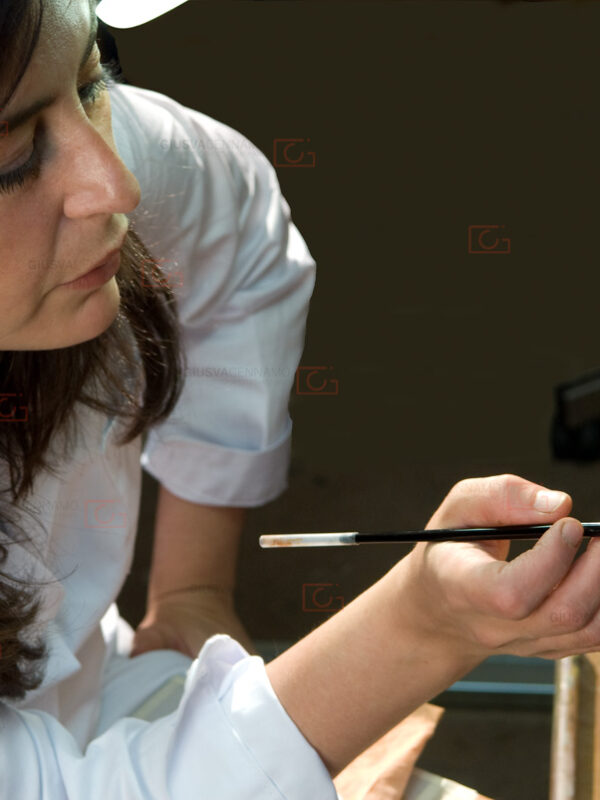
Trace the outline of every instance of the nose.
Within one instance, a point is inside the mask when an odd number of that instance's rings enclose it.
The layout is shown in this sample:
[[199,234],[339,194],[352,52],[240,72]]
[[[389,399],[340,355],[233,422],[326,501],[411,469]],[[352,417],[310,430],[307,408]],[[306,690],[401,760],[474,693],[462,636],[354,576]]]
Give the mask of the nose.
[[129,213],[137,207],[141,198],[141,191],[138,181],[119,156],[113,137],[110,120],[102,128],[94,126],[87,120],[71,127],[70,133],[65,131],[65,142],[63,146],[63,167],[61,171],[64,194],[64,215],[70,218],[81,218],[96,214],[109,215],[119,213]]

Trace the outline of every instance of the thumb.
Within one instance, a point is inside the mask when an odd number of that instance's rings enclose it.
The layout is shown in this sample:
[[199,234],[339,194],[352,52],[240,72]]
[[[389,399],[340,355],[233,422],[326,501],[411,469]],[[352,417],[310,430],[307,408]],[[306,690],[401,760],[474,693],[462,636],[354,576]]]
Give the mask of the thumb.
[[579,521],[569,516],[556,522],[536,543],[534,547],[524,552],[508,563],[500,563],[500,579],[507,596],[514,605],[512,612],[519,618],[527,616],[541,604],[563,579],[570,569],[584,534],[584,529]]

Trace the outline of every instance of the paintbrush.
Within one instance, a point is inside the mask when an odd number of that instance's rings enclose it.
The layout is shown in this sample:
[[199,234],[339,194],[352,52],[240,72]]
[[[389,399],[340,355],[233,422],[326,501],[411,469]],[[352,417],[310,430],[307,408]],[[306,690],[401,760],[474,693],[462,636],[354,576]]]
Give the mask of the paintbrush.
[[[263,534],[259,536],[259,544],[261,548],[332,546],[372,543],[382,543],[393,542],[406,543],[448,541],[477,541],[490,540],[537,539],[552,526],[544,523],[544,525],[516,525],[492,527],[466,528],[453,528],[407,531],[377,532],[367,531],[315,533]],[[583,522],[584,536],[600,536],[600,522]]]

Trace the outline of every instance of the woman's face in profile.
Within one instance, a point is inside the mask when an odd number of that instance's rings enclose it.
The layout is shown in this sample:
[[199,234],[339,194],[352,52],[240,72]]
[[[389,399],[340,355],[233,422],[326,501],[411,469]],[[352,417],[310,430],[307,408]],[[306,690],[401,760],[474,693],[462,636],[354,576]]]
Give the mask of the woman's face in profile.
[[[6,134],[0,137],[0,350],[32,350],[60,348],[87,341],[103,333],[116,318],[120,301],[119,290],[114,276],[95,288],[78,288],[64,284],[88,272],[123,242],[128,226],[127,216],[140,202],[140,185],[118,156],[112,133],[110,103],[107,91],[89,85],[102,77],[99,48],[94,41],[90,51],[90,35],[95,39],[96,19],[90,0],[45,0],[40,36],[27,69],[10,101],[0,112],[0,122],[7,120]],[[17,126],[10,121],[33,104],[46,100],[50,103]],[[14,184],[14,172],[23,166],[26,174]]]

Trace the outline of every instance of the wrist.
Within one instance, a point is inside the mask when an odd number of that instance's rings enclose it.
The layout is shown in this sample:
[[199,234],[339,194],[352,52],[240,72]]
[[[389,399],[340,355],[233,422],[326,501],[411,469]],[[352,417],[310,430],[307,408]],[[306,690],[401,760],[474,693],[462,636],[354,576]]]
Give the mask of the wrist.
[[215,584],[193,584],[185,586],[165,590],[157,591],[150,591],[148,599],[148,607],[172,601],[180,601],[184,600],[188,601],[204,603],[212,603],[216,602],[233,607],[234,601],[234,587]]
[[432,577],[427,567],[426,543],[418,545],[392,568],[388,574],[392,582],[395,605],[401,628],[406,631],[409,638],[426,658],[441,659],[455,674],[457,679],[476,667],[493,652],[476,642],[469,635],[468,629],[458,612],[451,607],[448,597]]
[[154,541],[147,598],[148,604],[173,598],[198,595],[215,596],[219,595],[226,601],[228,591],[232,596],[235,587],[238,550],[246,509],[237,507],[210,506],[185,500],[173,494],[161,485],[157,504]]

